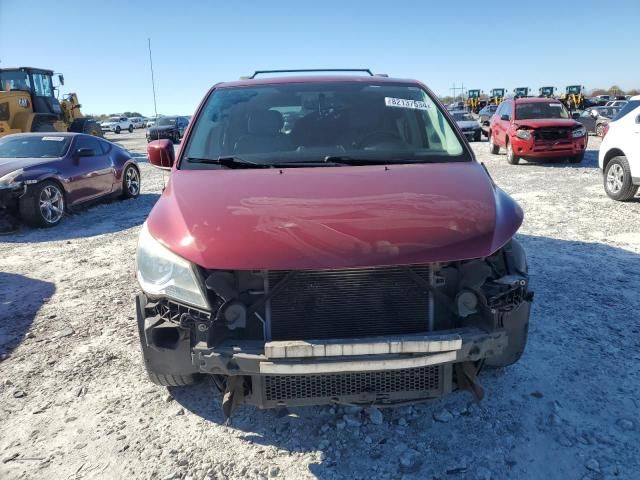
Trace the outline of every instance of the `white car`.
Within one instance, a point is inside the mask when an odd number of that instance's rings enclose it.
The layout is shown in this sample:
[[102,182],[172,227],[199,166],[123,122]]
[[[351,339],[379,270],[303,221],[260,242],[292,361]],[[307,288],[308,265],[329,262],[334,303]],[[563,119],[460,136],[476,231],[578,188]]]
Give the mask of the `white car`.
[[125,117],[111,117],[106,121],[101,124],[101,128],[103,132],[113,132],[117,134],[124,130],[128,130],[130,133],[133,132],[134,127],[132,122],[129,118]]
[[635,196],[640,185],[640,95],[632,97],[608,126],[599,151],[599,166],[603,173],[604,187],[605,191],[610,198],[620,201],[629,200]]
[[146,122],[144,121],[146,120],[141,117],[131,117],[128,119],[132,122],[134,129],[144,128]]

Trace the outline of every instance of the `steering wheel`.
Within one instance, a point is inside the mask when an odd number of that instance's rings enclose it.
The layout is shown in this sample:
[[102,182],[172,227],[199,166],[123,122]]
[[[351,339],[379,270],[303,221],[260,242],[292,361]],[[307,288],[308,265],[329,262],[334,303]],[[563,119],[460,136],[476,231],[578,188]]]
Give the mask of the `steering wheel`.
[[[372,146],[381,144],[389,142],[390,143],[401,143],[402,141],[401,137],[393,132],[385,131],[370,131],[361,136],[355,143],[356,146],[362,148],[368,146]],[[375,140],[375,143],[367,142],[370,140]]]

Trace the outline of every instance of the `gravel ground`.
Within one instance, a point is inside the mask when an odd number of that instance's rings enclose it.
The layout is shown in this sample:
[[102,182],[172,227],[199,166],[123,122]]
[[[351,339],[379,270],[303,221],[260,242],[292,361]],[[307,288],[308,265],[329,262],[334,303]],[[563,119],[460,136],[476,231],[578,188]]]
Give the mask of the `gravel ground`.
[[[472,146],[497,183],[517,199],[527,215],[519,236],[528,252],[535,299],[528,347],[521,361],[511,368],[482,372],[487,395],[483,403],[475,404],[467,392],[411,407],[368,411],[325,407],[272,411],[241,407],[228,426],[223,424],[219,396],[211,382],[184,389],[164,389],[148,382],[143,371],[134,318],[133,298],[138,289],[132,264],[138,230],[162,189],[163,174],[142,162],[143,194],[136,200],[100,204],[73,215],[52,231],[24,229],[16,235],[0,237],[0,478],[123,478],[168,479],[279,478],[552,479],[640,479],[640,376],[640,201],[619,204],[606,198],[597,166],[598,138],[592,138],[583,164],[507,164],[504,155],[489,156],[486,141]],[[144,153],[143,132],[112,137],[134,152]]]

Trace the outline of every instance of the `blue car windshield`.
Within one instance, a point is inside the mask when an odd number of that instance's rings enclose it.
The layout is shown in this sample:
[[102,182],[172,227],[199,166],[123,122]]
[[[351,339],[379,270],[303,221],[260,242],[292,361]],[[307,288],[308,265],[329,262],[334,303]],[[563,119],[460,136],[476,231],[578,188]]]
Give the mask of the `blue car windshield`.
[[71,142],[71,137],[67,137],[51,135],[35,136],[24,136],[20,135],[15,137],[9,136],[0,139],[0,158],[56,158],[63,157],[66,153]]

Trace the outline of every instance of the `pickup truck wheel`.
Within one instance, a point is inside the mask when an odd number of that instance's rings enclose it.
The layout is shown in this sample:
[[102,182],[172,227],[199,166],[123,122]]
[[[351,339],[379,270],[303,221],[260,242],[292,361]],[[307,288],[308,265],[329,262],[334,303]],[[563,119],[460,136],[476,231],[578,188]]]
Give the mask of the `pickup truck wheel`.
[[507,162],[512,165],[516,165],[519,164],[520,158],[514,153],[510,142],[508,141],[507,140],[506,145],[507,155],[506,153]]
[[148,377],[153,383],[162,386],[184,386],[191,385],[197,383],[201,380],[201,376],[196,374],[188,375],[170,375],[160,374],[147,370]]
[[610,198],[619,201],[628,201],[634,197],[638,190],[638,186],[633,184],[629,165],[625,156],[615,156],[607,165],[604,172],[604,187],[605,191]]
[[133,129],[133,125],[129,125],[128,131],[130,132],[128,133],[133,133],[134,127]]
[[575,164],[580,163],[583,161],[584,157],[584,152],[579,154],[578,154],[569,158],[569,163],[573,163]]
[[120,126],[116,126],[115,131],[116,134],[120,134],[121,130]]
[[495,155],[499,153],[499,146],[495,144],[494,139],[493,132],[490,131],[488,137],[489,135],[489,149],[490,153]]

